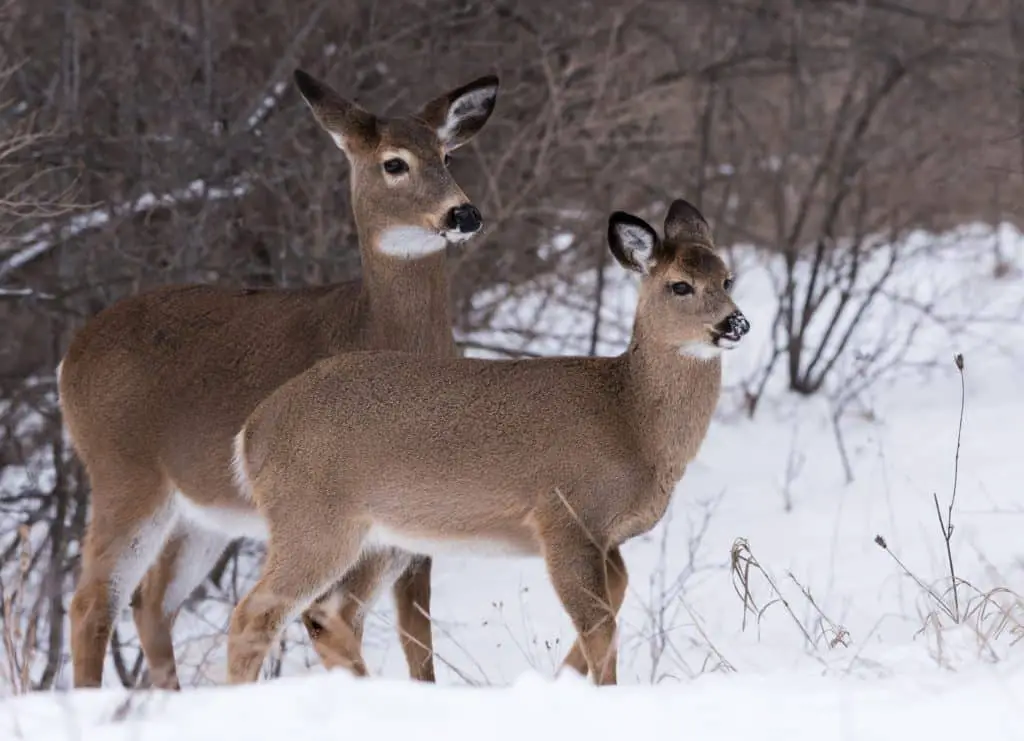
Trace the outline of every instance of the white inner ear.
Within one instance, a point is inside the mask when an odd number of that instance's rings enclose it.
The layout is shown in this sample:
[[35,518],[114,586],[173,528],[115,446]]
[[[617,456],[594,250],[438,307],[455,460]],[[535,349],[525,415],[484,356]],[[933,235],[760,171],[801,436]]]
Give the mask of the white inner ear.
[[343,136],[339,133],[332,131],[328,132],[340,150],[341,149],[347,156],[348,150],[345,145],[345,141]]
[[623,224],[618,227],[619,238],[625,251],[644,270],[648,270],[655,245],[655,241],[648,230],[638,225],[632,224]]
[[458,98],[450,105],[445,122],[437,131],[438,138],[445,143],[449,142],[457,130],[461,121],[469,117],[480,116],[485,113],[491,100],[496,96],[496,90],[492,87],[482,87],[468,92]]
[[378,237],[377,247],[382,254],[405,259],[415,259],[424,257],[444,250],[446,246],[446,239],[436,232],[425,228],[413,226],[397,226],[385,229]]

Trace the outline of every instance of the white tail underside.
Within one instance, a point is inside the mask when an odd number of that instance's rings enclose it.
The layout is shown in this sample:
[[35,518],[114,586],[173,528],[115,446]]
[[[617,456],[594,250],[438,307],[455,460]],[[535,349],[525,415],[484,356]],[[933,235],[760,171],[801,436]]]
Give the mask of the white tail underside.
[[253,499],[253,495],[251,483],[246,466],[245,455],[244,428],[238,432],[233,441],[232,470],[234,483],[241,497],[247,502],[251,503]]

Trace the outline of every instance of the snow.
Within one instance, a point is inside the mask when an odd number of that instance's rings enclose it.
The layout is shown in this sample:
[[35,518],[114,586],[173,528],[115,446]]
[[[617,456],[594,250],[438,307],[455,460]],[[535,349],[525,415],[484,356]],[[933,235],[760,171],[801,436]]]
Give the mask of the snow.
[[0,711],[0,733],[11,739],[77,739],[81,741],[156,741],[245,739],[251,741],[299,738],[309,741],[344,738],[497,741],[531,739],[749,739],[789,741],[905,741],[909,738],[948,739],[1023,739],[1024,673],[993,671],[966,676],[951,675],[870,683],[852,679],[807,678],[783,681],[771,676],[708,677],[690,685],[596,689],[577,680],[552,682],[535,674],[524,674],[508,689],[428,687],[392,680],[358,681],[338,674],[300,679],[290,678],[250,688],[218,688],[173,695],[167,693],[81,692],[73,696],[31,697]]
[[[223,683],[225,601],[211,601],[179,618],[176,635],[183,680],[193,687],[178,695],[122,691],[108,665],[106,690],[50,693],[7,700],[0,707],[0,738],[57,739],[276,738],[289,733],[308,738],[370,735],[374,738],[584,738],[805,739],[1024,739],[1024,498],[1021,494],[1024,345],[1024,291],[1019,277],[993,278],[993,239],[1011,263],[1024,266],[1024,236],[1005,225],[996,232],[969,224],[947,235],[910,234],[900,243],[901,265],[881,299],[855,331],[835,381],[812,399],[786,393],[782,372],[773,374],[755,418],[743,410],[743,389],[768,357],[780,262],[748,248],[735,249],[737,303],[753,323],[750,336],[725,358],[726,386],[717,418],[661,526],[623,547],[631,585],[620,619],[619,688],[597,689],[572,678],[551,679],[575,636],[538,560],[435,558],[432,607],[439,686],[412,685],[396,638],[389,600],[382,600],[369,616],[365,645],[370,681],[322,671],[297,624],[289,628],[281,678],[242,688],[217,687]],[[468,337],[476,342],[544,354],[586,352],[590,341],[595,274],[582,273],[569,286],[546,277],[529,286],[481,291],[473,307],[494,329]],[[633,278],[613,265],[607,268],[599,353],[619,352],[628,334],[635,297]],[[951,546],[958,577],[961,621],[952,620],[947,557],[936,515],[935,496],[944,514],[952,493],[961,385],[953,354],[964,353],[965,408]],[[748,612],[731,563],[733,556],[750,568]],[[832,418],[843,400],[839,428],[853,478],[848,482]],[[877,364],[877,379],[850,397],[868,363]],[[131,636],[130,615],[121,621],[122,636]]]
[[38,258],[57,245],[87,231],[99,228],[109,223],[112,219],[140,213],[159,206],[167,206],[203,200],[211,201],[242,197],[251,188],[245,178],[235,178],[223,186],[211,186],[202,180],[194,180],[183,187],[164,193],[146,193],[132,200],[105,208],[94,209],[71,217],[65,225],[45,224],[5,243],[0,243],[0,254],[14,252],[0,264],[0,279]]
[[279,81],[273,87],[272,93],[267,95],[262,99],[257,108],[248,118],[246,124],[247,129],[256,131],[259,134],[258,126],[265,120],[274,107],[278,105],[282,97],[288,88],[288,84],[283,81]]

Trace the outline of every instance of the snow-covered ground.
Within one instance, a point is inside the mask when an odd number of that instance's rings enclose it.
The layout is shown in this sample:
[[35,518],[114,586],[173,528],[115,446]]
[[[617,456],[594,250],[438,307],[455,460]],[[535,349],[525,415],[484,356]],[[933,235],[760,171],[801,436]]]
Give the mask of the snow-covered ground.
[[917,674],[871,682],[847,678],[751,674],[703,677],[692,683],[596,690],[578,681],[552,681],[527,673],[508,688],[422,687],[394,679],[360,682],[338,675],[283,679],[250,688],[217,688],[189,691],[179,695],[80,692],[72,696],[26,698],[2,710],[4,739],[80,739],[84,741],[222,741],[226,739],[252,741],[366,739],[415,739],[425,741],[511,741],[559,739],[667,739],[789,741],[893,741],[978,738],[1008,740],[1024,739],[1024,673],[999,667],[960,674]]
[[[774,309],[771,287],[779,265],[748,250],[737,250],[736,300],[754,325],[749,339],[725,358],[727,385],[716,422],[661,526],[622,548],[630,573],[630,590],[620,618],[619,688],[597,690],[571,678],[549,679],[575,636],[538,560],[435,560],[433,606],[439,688],[409,684],[386,600],[379,604],[367,629],[366,656],[375,679],[357,682],[339,674],[324,675],[310,652],[293,648],[284,658],[283,678],[247,688],[197,688],[177,696],[135,693],[112,689],[6,700],[0,707],[0,738],[49,739],[280,738],[289,732],[306,737],[447,738],[597,737],[813,739],[1024,738],[1024,578],[1024,392],[1024,286],[1019,275],[994,280],[990,235],[975,226],[940,239],[914,234],[904,249],[930,252],[908,261],[850,342],[854,348],[833,385],[817,398],[799,398],[785,392],[781,373],[774,377],[753,420],[743,412],[741,387],[766,358]],[[594,275],[584,275],[556,301],[525,288],[493,315],[494,330],[474,340],[549,354],[584,351],[590,336],[589,309],[579,293],[592,289]],[[181,658],[196,686],[222,683],[223,614],[207,611],[178,620]],[[631,321],[634,287],[616,266],[608,267],[600,353],[620,351]],[[862,359],[901,345],[913,333],[907,351],[848,407],[839,424],[853,479],[844,470],[830,403],[856,384]],[[951,550],[960,584],[955,606],[934,495],[945,514],[952,492],[961,388],[953,354],[964,353],[966,397]],[[1024,266],[1024,237],[1003,228],[1003,255]],[[746,611],[732,555],[749,574]],[[480,296],[481,311],[503,296],[498,289]]]

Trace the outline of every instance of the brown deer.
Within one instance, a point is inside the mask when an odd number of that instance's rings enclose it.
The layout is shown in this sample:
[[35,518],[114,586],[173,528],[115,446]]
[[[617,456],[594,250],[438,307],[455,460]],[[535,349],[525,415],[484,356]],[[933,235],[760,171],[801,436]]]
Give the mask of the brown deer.
[[[316,119],[345,153],[350,167],[351,197],[363,267],[362,281],[290,290],[251,290],[201,285],[167,287],[123,300],[97,315],[75,336],[59,369],[59,391],[65,424],[92,481],[92,514],[83,550],[81,578],[70,607],[75,686],[99,686],[114,616],[130,602],[153,684],[167,688],[179,687],[170,630],[180,605],[208,573],[231,539],[241,536],[266,537],[262,521],[235,489],[231,473],[232,438],[259,401],[287,379],[335,353],[370,348],[401,350],[435,358],[455,356],[445,259],[446,244],[468,239],[482,228],[481,216],[448,171],[448,153],[470,140],[492,115],[499,82],[489,75],[439,96],[411,117],[383,119],[342,98],[326,84],[297,69],[295,83]],[[433,681],[429,612],[430,560],[394,551],[380,551],[347,574],[343,585],[303,618],[323,662],[365,671],[356,661],[364,610],[387,575],[393,577],[399,631],[413,678]],[[329,626],[340,621],[347,627],[339,632]]]
[[381,549],[396,548],[423,554],[471,548],[543,556],[555,588],[579,635],[566,663],[604,684],[616,683],[615,620],[626,590],[626,571],[618,546],[658,524],[682,475],[703,441],[721,390],[721,350],[735,346],[750,328],[730,296],[731,274],[713,246],[708,225],[695,207],[680,199],[672,204],[665,222],[663,242],[645,221],[620,211],[610,217],[608,235],[611,252],[620,264],[642,275],[632,339],[626,352],[614,358],[568,357],[505,361],[459,358],[420,359],[396,352],[362,352],[326,359],[286,383],[258,405],[235,439],[235,474],[241,492],[251,500],[269,529],[268,553],[262,577],[233,613],[228,640],[229,681],[255,681],[269,645],[287,618],[301,610],[356,563]]

